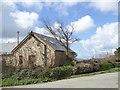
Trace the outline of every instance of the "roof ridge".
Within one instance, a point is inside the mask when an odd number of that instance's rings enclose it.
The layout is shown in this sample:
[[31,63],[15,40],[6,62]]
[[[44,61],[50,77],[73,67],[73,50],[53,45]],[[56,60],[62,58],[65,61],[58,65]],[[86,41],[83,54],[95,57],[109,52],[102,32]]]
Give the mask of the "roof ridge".
[[35,32],[31,32],[35,34],[36,34],[49,38],[56,39],[54,37],[50,37],[42,34]]

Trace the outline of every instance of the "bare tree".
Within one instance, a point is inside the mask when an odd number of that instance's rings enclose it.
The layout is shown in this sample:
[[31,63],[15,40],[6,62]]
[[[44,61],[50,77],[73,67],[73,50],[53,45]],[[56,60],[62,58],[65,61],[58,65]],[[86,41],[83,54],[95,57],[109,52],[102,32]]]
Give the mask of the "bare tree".
[[75,31],[74,27],[72,26],[74,25],[70,25],[67,27],[65,27],[63,23],[59,22],[57,22],[57,27],[53,25],[50,23],[49,22],[49,21],[44,19],[43,22],[44,25],[47,31],[52,34],[53,37],[60,43],[62,43],[60,44],[66,48],[66,50],[67,60],[69,58],[70,46],[70,44],[75,43],[73,42],[80,40],[76,38],[74,38],[72,36]]

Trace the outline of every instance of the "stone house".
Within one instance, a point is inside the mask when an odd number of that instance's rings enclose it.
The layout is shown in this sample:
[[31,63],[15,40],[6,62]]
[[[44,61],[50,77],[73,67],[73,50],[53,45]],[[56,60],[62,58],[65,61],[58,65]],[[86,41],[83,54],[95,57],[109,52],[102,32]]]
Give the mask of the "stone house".
[[[33,32],[32,32],[28,34],[18,45],[14,43],[13,47],[12,44],[10,49],[9,47],[9,51],[7,54],[7,51],[1,54],[0,56],[2,56],[3,63],[7,64],[5,65],[10,65],[20,67],[18,66],[27,67],[39,66],[44,67],[51,67],[63,65],[65,62],[66,64],[66,51],[65,47],[60,44],[57,40],[51,37],[49,37]],[[74,58],[76,55],[76,53],[71,50],[70,51],[69,57],[72,58]],[[5,48],[4,46],[3,48]]]

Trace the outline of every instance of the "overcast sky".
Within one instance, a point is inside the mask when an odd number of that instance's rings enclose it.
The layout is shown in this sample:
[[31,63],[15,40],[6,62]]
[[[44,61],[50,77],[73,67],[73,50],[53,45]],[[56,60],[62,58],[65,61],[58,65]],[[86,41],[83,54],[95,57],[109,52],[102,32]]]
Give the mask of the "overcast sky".
[[117,0],[87,0],[89,2],[85,2],[86,0],[58,0],[62,2],[58,2],[57,0],[46,0],[24,0],[26,1],[20,0],[3,0],[1,6],[0,4],[0,8],[2,5],[2,10],[0,10],[0,12],[2,16],[2,22],[0,22],[0,25],[2,25],[2,27],[0,30],[2,33],[2,38],[0,38],[3,42],[14,42],[16,41],[17,31],[21,31],[20,32],[21,41],[31,30],[38,33],[46,35],[50,35],[49,34],[44,28],[42,24],[41,25],[42,18],[46,18],[50,20],[53,24],[54,25],[56,25],[56,20],[60,20],[60,21],[64,22],[65,25],[68,26],[71,24],[74,26],[75,30],[73,37],[76,37],[82,39],[78,42],[76,42],[71,45],[71,48],[78,54],[78,58],[90,58],[94,56],[99,56],[103,54],[104,53],[113,53],[115,49],[118,45],[118,4]]

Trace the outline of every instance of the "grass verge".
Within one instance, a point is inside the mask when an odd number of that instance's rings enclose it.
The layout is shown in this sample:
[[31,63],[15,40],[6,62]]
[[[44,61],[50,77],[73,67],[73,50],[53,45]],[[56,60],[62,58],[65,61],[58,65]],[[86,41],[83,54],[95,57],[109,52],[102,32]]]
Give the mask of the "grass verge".
[[0,79],[0,88],[2,85],[2,79]]
[[48,78],[43,78],[45,79],[40,78],[36,79],[30,79],[30,78],[22,80],[16,80],[8,78],[3,80],[2,81],[2,87],[9,86],[23,85],[34,84],[47,82],[52,81]]

